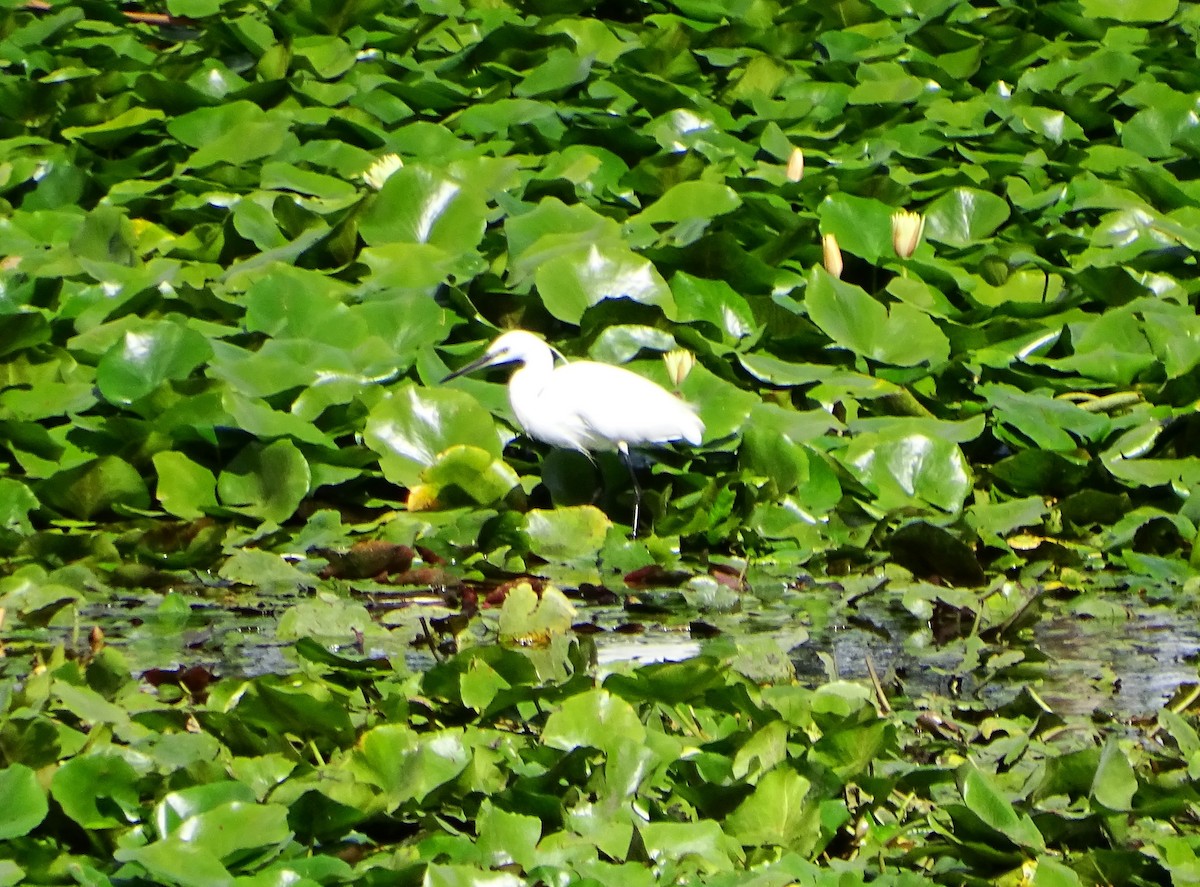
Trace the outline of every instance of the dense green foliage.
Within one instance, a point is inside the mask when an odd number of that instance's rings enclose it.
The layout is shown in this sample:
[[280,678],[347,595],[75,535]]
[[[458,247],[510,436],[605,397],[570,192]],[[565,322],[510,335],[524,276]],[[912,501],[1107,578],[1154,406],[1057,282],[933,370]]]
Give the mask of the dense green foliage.
[[[981,700],[918,703],[842,682],[807,690],[735,654],[599,677],[562,595],[511,595],[498,622],[468,605],[489,579],[538,573],[600,597],[638,587],[644,612],[704,611],[696,636],[769,605],[828,623],[830,611],[900,610],[916,623],[911,648],[954,647],[953,678],[1035,677],[1038,657],[1009,645],[1047,601],[1077,616],[1114,616],[1122,606],[1094,592],[1131,589],[1154,601],[1188,587],[1200,514],[1200,327],[1196,249],[1200,242],[1200,5],[1169,0],[973,4],[964,0],[476,0],[175,0],[134,12],[105,1],[0,2],[0,617],[0,883],[169,884],[722,884],[1195,883],[1200,745],[1188,697],[1152,722],[1115,730],[1058,717],[1029,692],[993,711]],[[685,348],[698,362],[679,386],[707,423],[705,445],[663,452],[645,477],[654,532],[632,541],[623,468],[517,441],[500,380],[439,381],[512,325],[542,332],[567,354],[623,364],[670,386],[662,355]],[[312,591],[278,625],[299,658],[283,675],[166,670],[139,677],[138,643],[157,636],[178,656],[215,609],[276,611]],[[413,609],[368,613],[360,593],[454,587],[431,626]],[[892,214],[901,208],[925,215],[924,237],[910,257],[893,248]],[[81,627],[126,622],[125,651],[81,641]],[[801,600],[799,569],[853,576]],[[415,635],[438,662],[422,676],[403,663]],[[823,267],[829,238],[841,245],[840,277]],[[325,640],[388,656],[331,656]],[[761,657],[788,675],[780,645]],[[665,604],[652,587],[687,583]]]
[[[869,559],[887,543],[921,573],[978,583],[982,570],[1059,557],[1037,537],[1056,536],[1082,559],[1097,550],[1135,570],[1181,574],[1156,556],[1188,555],[1194,535],[1200,320],[1195,315],[1197,214],[1196,6],[1100,1],[979,7],[963,2],[719,3],[505,4],[171,0],[174,25],[132,22],[98,5],[56,4],[48,12],[8,11],[0,70],[3,310],[0,438],[7,460],[0,491],[4,549],[27,556],[46,526],[140,514],[286,525],[315,499],[341,509],[403,503],[410,488],[431,512],[398,516],[387,532],[514,570],[557,545],[537,538],[548,526],[595,555],[608,521],[592,511],[525,520],[522,506],[587,504],[598,486],[585,459],[503,445],[506,401],[494,382],[436,383],[505,324],[544,331],[568,353],[627,362],[665,383],[657,355],[681,344],[700,360],[681,388],[709,425],[703,452],[664,458],[651,479],[657,533],[719,548],[777,549],[783,557]],[[910,260],[893,254],[890,216],[898,207],[926,214],[925,238]],[[821,234],[837,236],[846,263],[841,281],[821,269]],[[376,159],[394,151],[404,164],[375,191],[361,176]],[[604,511],[627,522],[629,501],[617,478]],[[791,182],[784,169],[794,147],[807,159],[803,179]]]
[[165,681],[153,692],[129,677],[129,662],[109,648],[85,664],[53,657],[1,701],[0,746],[7,766],[0,770],[0,882],[262,887],[345,883],[501,887],[549,883],[641,887],[671,883],[802,885],[996,883],[1047,885],[1189,883],[1195,878],[1197,837],[1174,823],[1194,820],[1200,739],[1186,718],[1168,711],[1129,738],[1102,741],[1087,722],[1064,723],[1026,696],[999,712],[878,714],[866,687],[836,682],[814,691],[795,685],[760,686],[710,659],[649,667],[595,681],[574,641],[532,652],[491,646],[445,661],[420,677],[381,661],[338,657],[309,641],[298,645],[305,667],[294,675],[189,685]]

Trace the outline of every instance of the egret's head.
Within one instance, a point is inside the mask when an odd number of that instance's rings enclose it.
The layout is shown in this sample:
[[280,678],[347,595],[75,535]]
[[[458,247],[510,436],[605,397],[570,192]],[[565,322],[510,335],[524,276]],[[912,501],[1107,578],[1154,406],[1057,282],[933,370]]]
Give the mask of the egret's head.
[[492,342],[482,356],[445,377],[445,381],[488,367],[512,363],[528,364],[532,362],[543,362],[550,366],[553,361],[553,352],[550,346],[539,336],[523,330],[512,330],[502,334]]

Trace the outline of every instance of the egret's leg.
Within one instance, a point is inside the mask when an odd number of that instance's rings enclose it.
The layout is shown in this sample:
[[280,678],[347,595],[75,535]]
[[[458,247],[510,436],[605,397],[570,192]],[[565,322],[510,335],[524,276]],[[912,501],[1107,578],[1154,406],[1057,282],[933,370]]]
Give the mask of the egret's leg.
[[625,442],[618,442],[618,449],[622,459],[629,470],[635,497],[632,521],[632,536],[636,538],[638,530],[639,516],[640,512],[641,488],[637,478],[628,447]]

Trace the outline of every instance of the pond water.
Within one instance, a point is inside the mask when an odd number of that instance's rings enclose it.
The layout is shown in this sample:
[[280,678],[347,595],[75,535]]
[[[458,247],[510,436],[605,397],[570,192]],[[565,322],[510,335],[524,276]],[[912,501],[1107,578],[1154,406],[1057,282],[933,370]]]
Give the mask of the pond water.
[[[1124,717],[1152,714],[1182,686],[1197,683],[1200,652],[1200,622],[1194,607],[1154,605],[1115,599],[1099,619],[1047,610],[1011,638],[985,641],[968,630],[939,643],[932,628],[882,596],[880,605],[843,618],[837,602],[809,596],[802,609],[792,600],[724,608],[724,612],[699,612],[688,604],[687,593],[669,589],[597,606],[579,605],[576,625],[579,635],[595,645],[597,665],[606,670],[624,663],[678,660],[704,653],[740,659],[748,674],[767,680],[787,677],[788,661],[801,681],[817,683],[834,677],[867,681],[871,665],[888,693],[966,697],[997,705],[1029,687],[1058,714],[1103,713]],[[107,643],[122,648],[137,672],[203,667],[222,677],[288,671],[296,666],[289,639],[276,634],[281,618],[295,603],[313,603],[307,595],[264,596],[251,601],[182,594],[135,593],[100,604],[82,606],[71,625],[53,624],[43,631],[5,637],[12,656],[24,644],[58,641],[84,651],[92,625],[100,626]],[[449,647],[438,620],[453,620],[456,612],[429,591],[380,593],[362,598],[373,619],[389,630],[373,632],[368,639],[320,638],[325,643],[356,654],[403,656],[413,668],[426,668],[433,660],[434,639]],[[474,642],[486,642],[497,611],[493,607],[472,620]]]

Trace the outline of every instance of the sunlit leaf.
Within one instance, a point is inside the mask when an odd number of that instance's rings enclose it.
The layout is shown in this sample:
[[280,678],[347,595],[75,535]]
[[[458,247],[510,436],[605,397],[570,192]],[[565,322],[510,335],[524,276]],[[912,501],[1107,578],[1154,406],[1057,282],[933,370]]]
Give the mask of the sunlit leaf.
[[454,446],[467,446],[478,449],[495,460],[501,457],[500,438],[488,413],[468,394],[449,388],[426,389],[405,385],[378,403],[367,418],[364,436],[366,442],[379,456],[384,474],[395,483],[410,486],[420,482],[423,471],[436,463],[440,454]]
[[113,348],[101,359],[96,376],[97,384],[104,397],[113,403],[129,403],[150,394],[163,382],[170,379],[183,379],[212,355],[212,350],[202,334],[179,323],[163,321],[126,332],[122,342]]
[[991,193],[971,188],[956,188],[936,200],[925,209],[926,223],[925,234],[929,239],[955,247],[964,247],[980,241],[989,236],[1009,218],[1010,210],[1005,200]]
[[921,363],[938,364],[949,356],[949,342],[928,315],[902,302],[886,307],[858,287],[843,282],[815,267],[810,277],[805,302],[810,317],[838,346],[878,361],[901,366],[911,366]]

